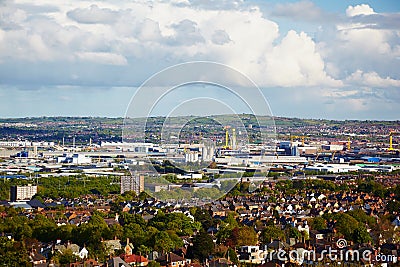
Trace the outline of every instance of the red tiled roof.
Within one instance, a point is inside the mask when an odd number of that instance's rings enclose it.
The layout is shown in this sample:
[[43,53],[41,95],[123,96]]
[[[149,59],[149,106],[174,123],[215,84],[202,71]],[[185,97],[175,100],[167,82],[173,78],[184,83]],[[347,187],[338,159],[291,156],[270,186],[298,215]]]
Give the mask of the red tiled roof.
[[133,262],[137,263],[142,262],[147,262],[148,260],[148,259],[140,255],[137,255],[134,254],[130,255],[125,255],[122,257],[125,262],[129,263],[133,263]]

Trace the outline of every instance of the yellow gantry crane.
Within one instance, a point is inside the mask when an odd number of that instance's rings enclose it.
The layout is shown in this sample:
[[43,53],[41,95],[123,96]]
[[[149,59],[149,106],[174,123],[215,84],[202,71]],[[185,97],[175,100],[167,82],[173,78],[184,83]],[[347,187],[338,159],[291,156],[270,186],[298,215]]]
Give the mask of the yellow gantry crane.
[[303,135],[299,136],[295,135],[290,135],[290,143],[292,144],[294,140],[295,139],[296,139],[300,138],[302,142],[302,146],[304,147],[305,143],[305,136]]
[[389,133],[389,149],[387,150],[391,151],[396,150],[393,147],[393,136],[399,136],[400,134],[399,132],[391,131]]
[[236,129],[232,128],[232,134],[230,139],[229,134],[229,129],[232,127],[228,126],[225,126],[225,146],[222,148],[227,149],[236,149]]
[[229,148],[229,133],[228,128],[229,130],[230,126],[225,126],[225,144],[224,148],[227,149]]

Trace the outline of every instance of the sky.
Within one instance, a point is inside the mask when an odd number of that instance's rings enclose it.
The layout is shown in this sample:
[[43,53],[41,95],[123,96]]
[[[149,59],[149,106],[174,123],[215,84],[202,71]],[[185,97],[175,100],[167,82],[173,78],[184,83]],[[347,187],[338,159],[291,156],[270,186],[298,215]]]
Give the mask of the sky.
[[[83,0],[57,1],[52,0],[14,1],[2,0],[0,4],[0,117],[69,116],[91,116],[124,117],[127,110],[135,109],[134,94],[140,90],[152,96],[153,89],[142,85],[158,73],[177,64],[201,61],[222,64],[243,74],[256,84],[268,103],[271,115],[304,118],[379,120],[398,120],[400,111],[400,3],[396,0],[353,1],[349,0],[324,1],[262,0],[191,0],[153,1],[137,0],[127,1],[115,0],[87,1]],[[190,99],[196,99],[194,86],[186,86],[171,94],[169,104],[158,106],[159,114],[169,114],[174,106],[184,102],[193,110],[208,109],[203,97],[198,106],[190,106]],[[220,90],[215,90],[215,100],[234,106],[238,104],[228,95],[221,95]],[[254,88],[248,88],[245,98],[255,95]],[[205,91],[214,92],[209,85]],[[179,76],[185,73],[172,73]]]

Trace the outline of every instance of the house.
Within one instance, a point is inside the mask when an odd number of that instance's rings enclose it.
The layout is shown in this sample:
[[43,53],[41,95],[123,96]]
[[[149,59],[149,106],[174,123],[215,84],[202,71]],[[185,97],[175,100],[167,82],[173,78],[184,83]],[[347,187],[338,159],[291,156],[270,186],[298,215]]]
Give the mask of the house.
[[92,259],[90,259],[80,262],[71,263],[69,266],[72,267],[97,267],[101,266],[96,260]]
[[46,258],[42,255],[39,253],[35,251],[32,251],[29,256],[30,260],[34,267],[44,266],[46,266],[42,264],[46,264]]
[[127,238],[126,244],[124,248],[125,254],[126,255],[132,255],[134,246],[133,245],[133,244],[129,242],[129,238]]
[[186,264],[191,262],[190,259],[185,260],[183,257],[179,256],[174,253],[170,252],[170,253],[165,254],[156,259],[156,261],[160,263],[161,266],[172,267],[184,267]]
[[113,240],[108,240],[102,241],[106,250],[107,255],[108,255],[115,254],[113,253],[117,250],[120,250],[122,247],[121,243],[119,239],[115,239]]
[[126,262],[132,266],[141,266],[139,267],[147,266],[149,261],[148,260],[146,257],[139,255],[131,254],[133,255],[124,255],[120,257]]
[[87,249],[84,247],[79,251],[78,256],[80,257],[78,258],[84,259],[88,258],[88,253],[89,253]]
[[226,216],[226,210],[221,207],[219,207],[214,205],[210,207],[211,216],[213,217],[217,216],[224,217]]
[[107,261],[106,266],[111,267],[131,267],[131,265],[130,265],[123,260],[119,257],[115,257]]
[[71,250],[73,254],[83,259],[88,257],[88,251],[84,246],[81,250],[80,247],[76,244],[72,244],[68,242],[66,245],[63,245],[59,244],[55,245],[55,250],[57,250],[62,253],[63,253],[67,250]]
[[395,226],[395,230],[397,227],[400,227],[400,219],[398,215],[392,223],[392,226],[393,224]]
[[232,267],[236,266],[233,262],[228,259],[224,258],[217,258],[219,259],[212,260],[209,262],[209,266],[212,267]]

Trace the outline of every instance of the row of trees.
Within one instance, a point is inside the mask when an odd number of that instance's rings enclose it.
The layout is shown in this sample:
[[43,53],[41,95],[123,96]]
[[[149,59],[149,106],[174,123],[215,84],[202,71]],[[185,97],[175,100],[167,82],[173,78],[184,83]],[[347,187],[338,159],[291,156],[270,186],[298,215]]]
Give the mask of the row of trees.
[[46,197],[54,199],[61,197],[70,199],[79,197],[88,194],[96,194],[105,196],[112,194],[119,193],[120,189],[119,180],[121,178],[113,176],[90,178],[83,174],[71,177],[55,177],[24,179],[4,179],[0,183],[0,200],[5,200],[9,199],[10,185],[26,185],[33,182],[38,184],[38,196],[42,197]]

